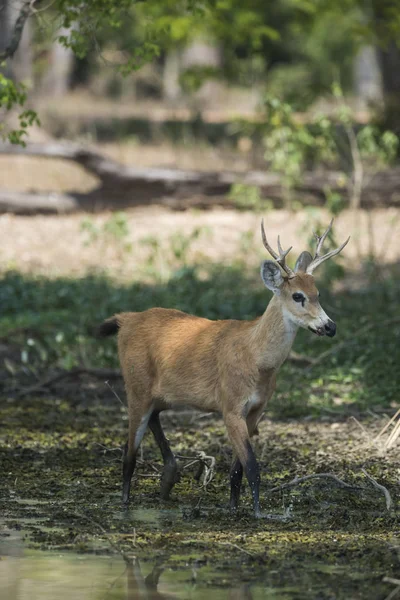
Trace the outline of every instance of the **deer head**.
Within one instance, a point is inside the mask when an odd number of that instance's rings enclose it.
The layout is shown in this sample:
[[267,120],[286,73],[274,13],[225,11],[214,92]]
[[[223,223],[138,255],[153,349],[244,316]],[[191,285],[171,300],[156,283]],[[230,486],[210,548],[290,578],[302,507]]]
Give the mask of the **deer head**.
[[319,296],[312,273],[321,264],[325,261],[340,253],[349,241],[350,237],[340,246],[324,255],[321,255],[322,246],[332,226],[333,220],[321,237],[314,233],[317,240],[317,245],[314,257],[307,251],[302,252],[296,262],[294,270],[290,269],[284,260],[291,249],[283,250],[278,235],[278,253],[276,253],[267,241],[263,221],[261,223],[261,230],[264,246],[275,260],[264,260],[261,266],[261,276],[266,287],[271,290],[280,301],[285,319],[294,325],[308,329],[317,335],[333,337],[336,332],[336,325],[328,316],[320,305]]

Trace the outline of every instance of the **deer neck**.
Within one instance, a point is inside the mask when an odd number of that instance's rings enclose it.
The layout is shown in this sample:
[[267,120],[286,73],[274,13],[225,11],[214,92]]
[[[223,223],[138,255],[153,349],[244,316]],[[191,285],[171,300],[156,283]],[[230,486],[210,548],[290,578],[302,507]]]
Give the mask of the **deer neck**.
[[298,327],[289,317],[278,296],[274,295],[262,317],[257,320],[255,324],[254,333],[257,351],[259,368],[268,368],[279,369],[282,364],[286,359],[292,347],[298,328]]

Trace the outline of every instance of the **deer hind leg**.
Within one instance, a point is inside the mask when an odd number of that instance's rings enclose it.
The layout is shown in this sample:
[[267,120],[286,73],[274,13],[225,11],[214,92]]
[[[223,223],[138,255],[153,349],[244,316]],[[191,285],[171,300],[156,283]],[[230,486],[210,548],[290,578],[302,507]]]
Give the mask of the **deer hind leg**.
[[150,418],[152,413],[152,406],[150,401],[145,403],[138,401],[136,397],[129,397],[129,427],[128,440],[125,446],[123,460],[123,486],[122,501],[126,506],[129,502],[131,480],[135,469],[137,452],[146,430]]
[[243,468],[242,464],[238,458],[234,455],[230,473],[231,492],[230,497],[230,510],[237,510],[239,503],[243,473]]
[[[260,515],[259,502],[259,485],[260,481],[259,468],[249,440],[257,430],[257,424],[262,413],[258,410],[253,410],[247,417],[247,421],[242,417],[234,415],[226,418],[225,420],[229,436],[233,446],[235,454],[232,464],[230,474],[231,487],[230,504],[230,509],[235,510],[238,508],[243,474],[243,465],[252,493],[256,516]],[[228,427],[228,420],[231,422]]]
[[170,446],[162,428],[158,412],[154,411],[151,416],[149,422],[149,426],[160,449],[164,463],[164,467],[161,479],[161,489],[160,491],[162,499],[167,500],[174,485],[178,480],[178,465],[174,455],[171,450]]

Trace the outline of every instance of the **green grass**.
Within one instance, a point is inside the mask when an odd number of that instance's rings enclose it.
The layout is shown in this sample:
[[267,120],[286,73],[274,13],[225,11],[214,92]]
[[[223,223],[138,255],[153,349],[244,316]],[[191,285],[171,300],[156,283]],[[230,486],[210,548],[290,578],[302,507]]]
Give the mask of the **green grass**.
[[[78,365],[95,366],[117,366],[116,346],[113,340],[99,341],[92,336],[93,328],[113,313],[128,310],[140,311],[153,306],[172,307],[213,319],[250,319],[263,313],[270,296],[258,278],[258,268],[219,265],[185,267],[176,272],[166,283],[147,284],[137,281],[129,285],[119,283],[102,274],[89,275],[80,279],[30,277],[14,272],[5,272],[0,279],[0,327],[3,335],[18,345],[20,355],[9,368],[17,378],[20,371],[31,371],[38,377],[45,376],[49,368],[71,368]],[[309,369],[286,362],[280,373],[277,391],[269,409],[277,416],[287,417],[331,411],[344,412],[395,406],[400,385],[400,344],[399,280],[394,270],[386,279],[355,291],[345,291],[334,294],[320,283],[321,303],[329,316],[337,322],[338,331],[336,339],[320,339],[305,331],[299,331],[293,350],[313,358],[343,342],[338,352],[333,352],[321,363]],[[25,328],[18,334],[17,328]],[[397,322],[387,323],[397,318]]]

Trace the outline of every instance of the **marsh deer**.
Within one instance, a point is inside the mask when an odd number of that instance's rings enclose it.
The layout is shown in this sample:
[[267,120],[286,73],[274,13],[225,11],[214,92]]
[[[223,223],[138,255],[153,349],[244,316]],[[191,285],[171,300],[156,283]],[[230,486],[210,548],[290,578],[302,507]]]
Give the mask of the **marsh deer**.
[[273,296],[262,316],[250,321],[226,320],[214,321],[190,315],[175,309],[152,308],[142,312],[129,312],[118,314],[103,322],[99,330],[100,335],[107,336],[118,332],[118,350],[127,395],[129,419],[129,433],[123,460],[123,502],[128,504],[131,480],[136,465],[136,455],[146,429],[150,427],[163,457],[164,467],[161,483],[161,496],[167,499],[176,480],[177,464],[160,423],[159,412],[184,404],[206,411],[216,411],[222,414],[234,453],[230,474],[231,488],[230,505],[233,510],[238,506],[243,469],[249,482],[256,516],[260,516],[259,497],[260,474],[258,465],[250,442],[266,405],[274,390],[277,372],[288,356],[299,327],[306,328],[316,335],[334,337],[337,327],[322,309],[313,275],[314,270],[325,261],[341,252],[348,242],[350,237],[339,247],[325,254],[321,254],[323,244],[332,226],[332,221],[321,237],[317,236],[317,245],[314,258],[307,250],[301,253],[292,271],[284,260],[291,249],[283,250],[278,236],[278,254],[268,243],[262,221],[261,230],[264,246],[275,260],[264,260],[261,266],[261,277],[266,287],[273,292]]

